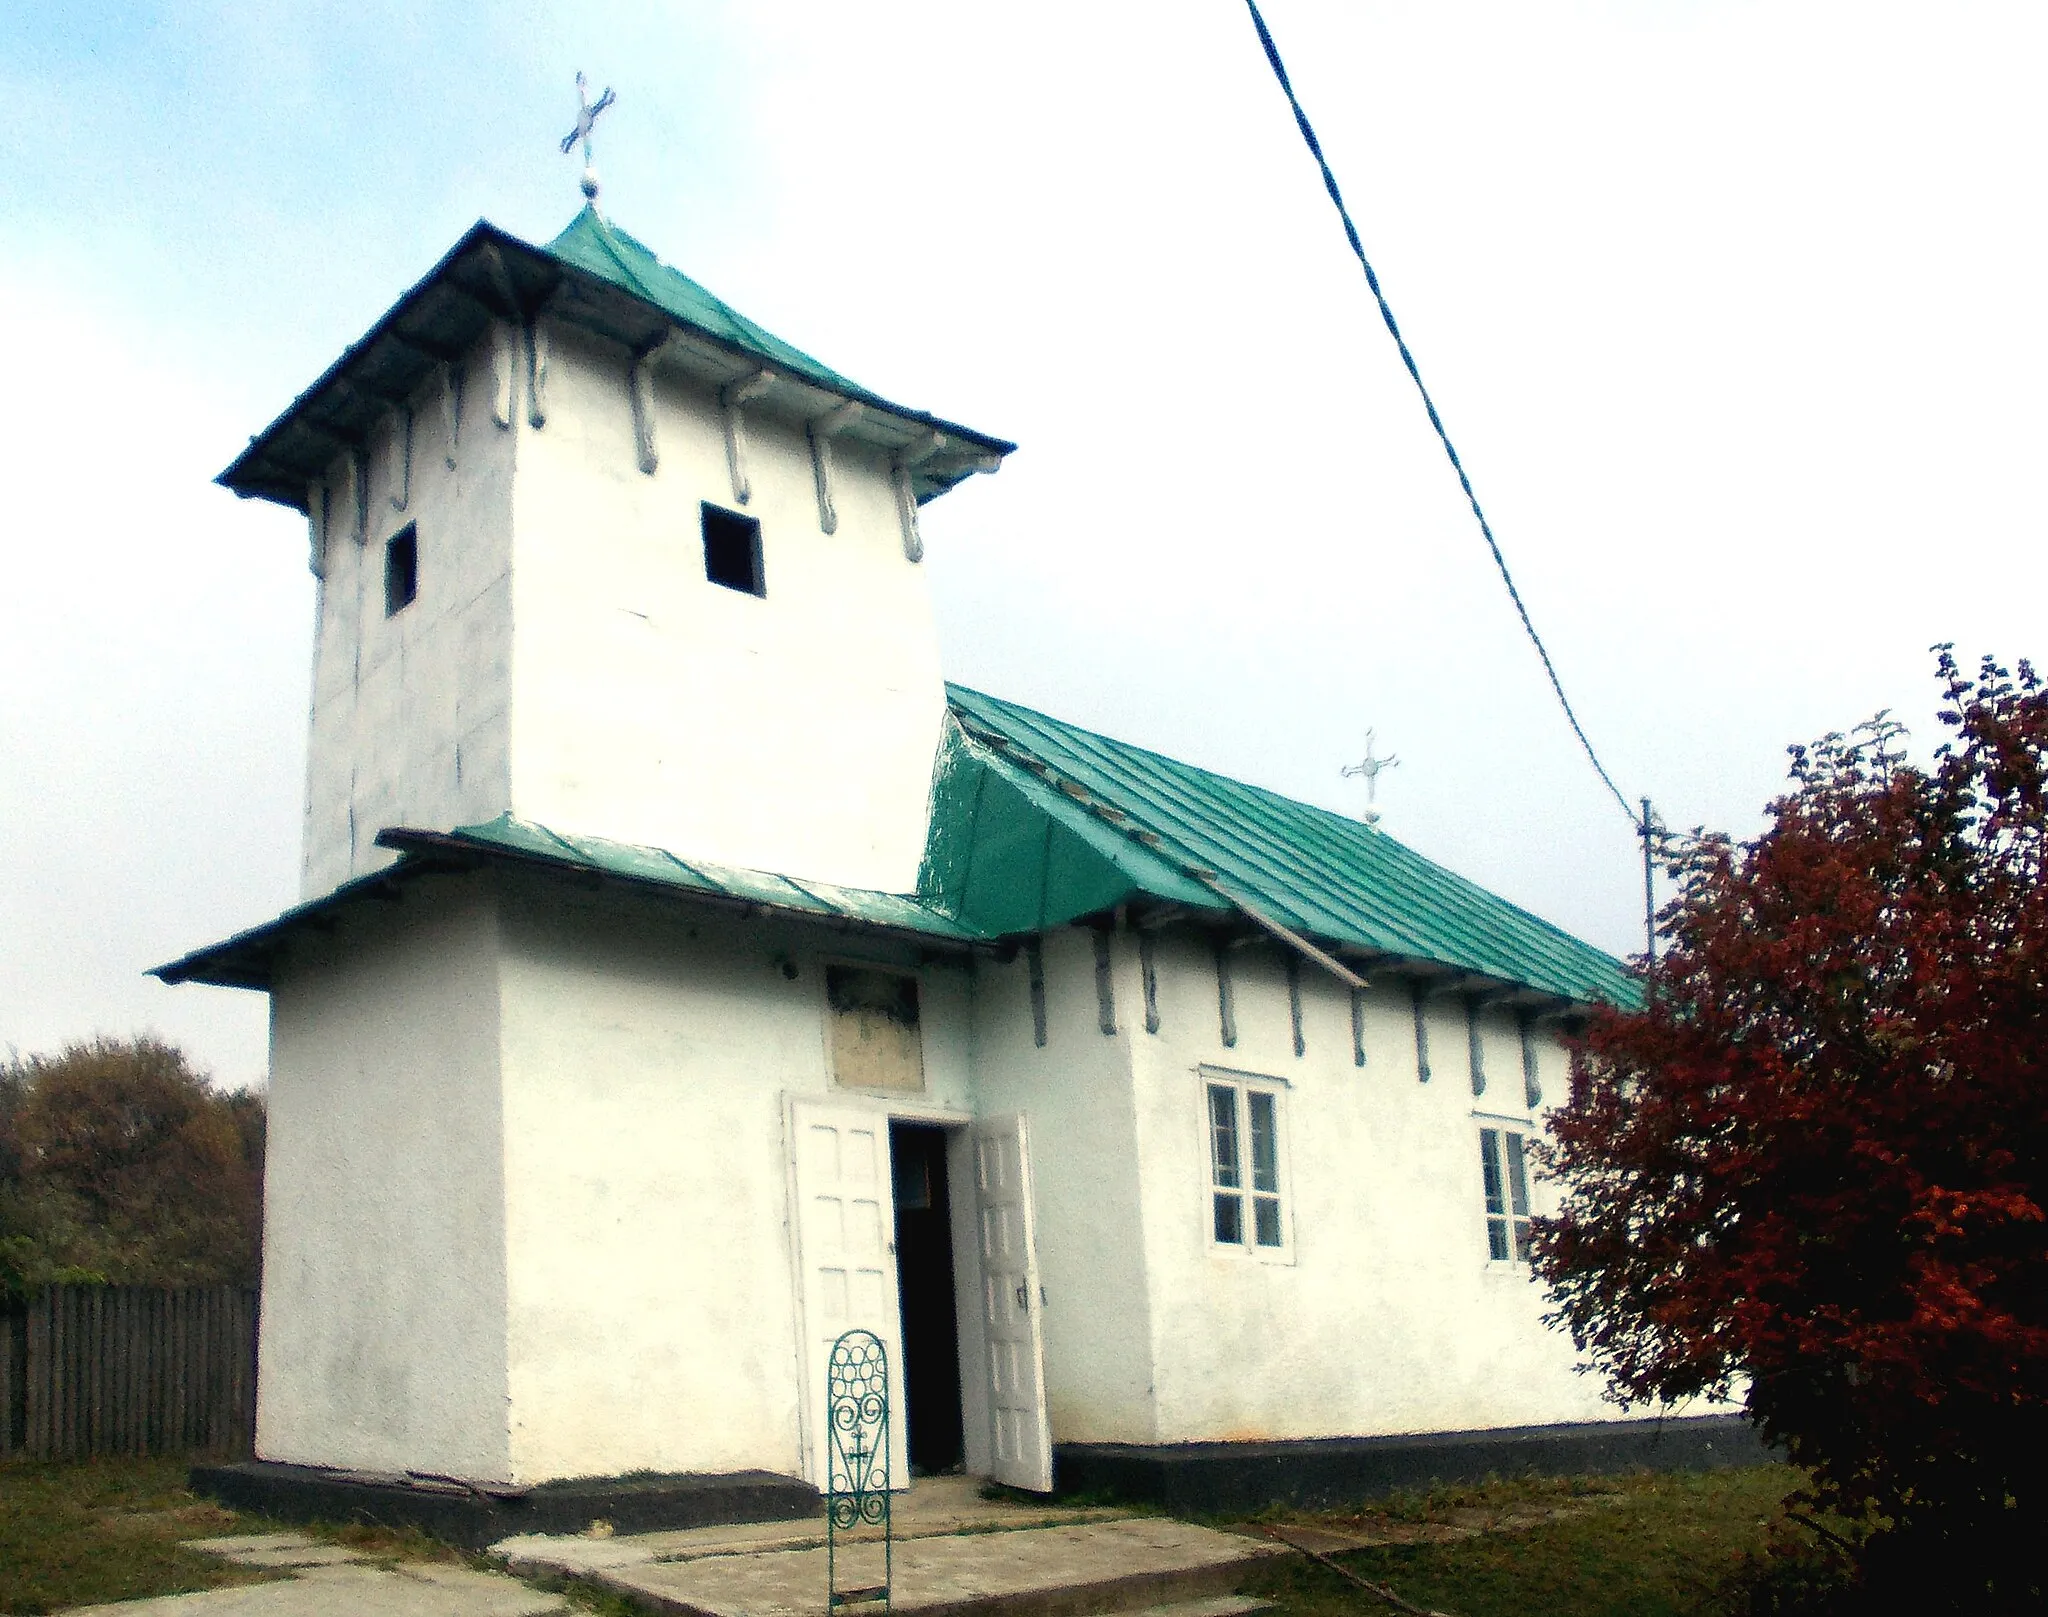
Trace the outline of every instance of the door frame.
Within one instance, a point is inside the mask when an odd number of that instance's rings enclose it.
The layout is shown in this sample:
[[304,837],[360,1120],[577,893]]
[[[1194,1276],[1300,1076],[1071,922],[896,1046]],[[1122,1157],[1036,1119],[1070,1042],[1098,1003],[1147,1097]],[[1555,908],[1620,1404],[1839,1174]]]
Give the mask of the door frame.
[[[805,1287],[805,1261],[798,1212],[800,1206],[798,1109],[804,1104],[827,1105],[875,1114],[885,1140],[889,1121],[941,1126],[946,1134],[949,1216],[953,1246],[956,1316],[966,1472],[986,1478],[992,1461],[986,1386],[987,1357],[981,1295],[983,1287],[973,1146],[975,1113],[913,1094],[834,1089],[825,1092],[788,1090],[783,1097],[786,1184],[785,1201],[792,1292],[799,1475],[822,1487],[824,1480],[812,1475],[817,1450],[810,1358],[811,1337]],[[902,1418],[899,1399],[891,1419]],[[900,1274],[895,1305],[901,1310]],[[888,1238],[894,1259],[893,1227]],[[893,1155],[890,1191],[893,1209]]]

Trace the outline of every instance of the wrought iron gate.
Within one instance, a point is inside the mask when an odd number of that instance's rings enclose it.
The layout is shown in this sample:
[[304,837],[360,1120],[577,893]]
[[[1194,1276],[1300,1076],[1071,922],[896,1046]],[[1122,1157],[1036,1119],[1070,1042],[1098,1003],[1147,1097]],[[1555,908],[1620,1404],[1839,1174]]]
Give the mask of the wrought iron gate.
[[[883,1343],[871,1331],[856,1329],[838,1336],[831,1350],[827,1370],[828,1474],[825,1487],[828,1525],[828,1610],[852,1604],[878,1603],[885,1612],[890,1607],[893,1572],[893,1536],[889,1471],[891,1403],[888,1357]],[[879,1525],[882,1534],[883,1576],[881,1583],[841,1589],[838,1585],[839,1536]]]

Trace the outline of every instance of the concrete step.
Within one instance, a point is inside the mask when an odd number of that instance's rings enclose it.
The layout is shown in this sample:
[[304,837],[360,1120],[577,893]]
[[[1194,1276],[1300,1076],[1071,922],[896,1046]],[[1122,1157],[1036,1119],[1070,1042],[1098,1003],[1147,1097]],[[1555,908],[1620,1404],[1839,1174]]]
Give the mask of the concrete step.
[[[824,1548],[828,1536],[823,1520],[804,1522],[768,1522],[602,1537],[588,1535],[518,1535],[497,1542],[486,1553],[519,1576],[592,1576],[635,1565],[678,1562],[712,1557]],[[977,1512],[961,1511],[935,1515],[903,1511],[895,1521],[892,1534],[897,1545],[915,1539],[1124,1519],[1131,1513],[1118,1509],[991,1506]],[[838,1544],[879,1542],[885,1535],[880,1527],[861,1525],[838,1534]]]
[[[1288,1553],[1275,1544],[1154,1517],[934,1536],[896,1542],[891,1555],[892,1610],[924,1617],[1099,1617],[1103,1614],[1157,1612],[1159,1617],[1230,1617],[1259,1607],[1231,1602],[1215,1606],[1261,1561]],[[733,1553],[605,1567],[583,1563],[577,1573],[658,1610],[686,1617],[817,1617],[826,1611],[827,1553],[822,1547]],[[837,1549],[836,1582],[840,1588],[880,1585],[884,1575],[883,1545],[859,1541]],[[530,1559],[521,1557],[522,1570],[538,1570]]]
[[533,1487],[471,1483],[410,1473],[375,1473],[251,1461],[193,1467],[188,1480],[193,1491],[232,1507],[289,1522],[346,1522],[414,1528],[466,1549],[479,1549],[512,1535],[575,1534],[602,1520],[620,1534],[724,1524],[811,1520],[822,1526],[822,1505],[816,1489],[798,1479],[767,1472],[656,1475],[558,1480]]
[[1273,1603],[1246,1596],[1228,1595],[1148,1607],[1122,1614],[1122,1617],[1248,1617],[1252,1614],[1272,1610]]

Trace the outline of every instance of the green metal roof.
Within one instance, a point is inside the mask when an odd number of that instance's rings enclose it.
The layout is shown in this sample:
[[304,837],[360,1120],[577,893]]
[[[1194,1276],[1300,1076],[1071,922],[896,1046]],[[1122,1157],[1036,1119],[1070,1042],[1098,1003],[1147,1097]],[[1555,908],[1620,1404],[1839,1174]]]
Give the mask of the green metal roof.
[[339,452],[365,449],[390,411],[413,397],[441,367],[461,360],[494,321],[530,322],[542,314],[582,327],[637,356],[677,338],[669,362],[713,389],[768,369],[771,385],[750,409],[793,422],[808,421],[848,399],[867,407],[844,436],[883,454],[916,449],[910,480],[917,500],[927,501],[977,472],[989,470],[1016,447],[1007,441],[881,398],[768,332],[662,261],[643,244],[587,208],[547,247],[533,245],[481,220],[359,340],[353,344],[222,472],[217,481],[239,494],[306,509],[309,483],[324,476]]
[[402,850],[449,842],[520,855],[607,876],[802,914],[878,926],[961,942],[980,941],[985,935],[977,928],[912,896],[845,887],[701,861],[686,861],[662,849],[558,832],[506,814],[486,823],[457,829],[444,838],[399,831],[379,840]]
[[562,262],[595,275],[655,305],[677,321],[707,333],[831,391],[867,398],[874,397],[855,383],[756,324],[678,270],[663,262],[653,251],[587,205],[544,250]]
[[169,984],[190,983],[268,990],[279,953],[302,926],[329,926],[332,912],[435,873],[507,864],[598,877],[756,911],[770,911],[960,947],[986,941],[977,929],[915,897],[796,880],[768,873],[680,859],[661,849],[560,833],[507,814],[485,823],[445,832],[392,828],[379,832],[378,843],[401,854],[397,864],[360,876],[267,922],[153,969],[150,974]]
[[932,902],[987,931],[1012,931],[1057,924],[1139,896],[1213,910],[1250,910],[1320,943],[1441,965],[1580,1002],[1638,1003],[1639,987],[1623,963],[1409,849],[1379,829],[955,685],[948,685],[950,704],[964,735],[946,748],[935,785],[932,825],[922,885]]
[[1639,1004],[1638,982],[1621,962],[1428,860],[1378,829],[961,687],[947,686],[952,716],[935,772],[926,853],[915,894],[856,889],[682,858],[662,849],[566,833],[508,816],[447,832],[389,829],[377,840],[402,855],[399,865],[352,881],[330,896],[156,970],[163,979],[263,988],[276,950],[300,923],[389,882],[431,871],[505,860],[600,876],[648,888],[960,945],[993,944],[1093,916],[1138,899],[1173,904],[1227,926],[1248,918],[1301,944],[1349,953],[1351,964],[1430,965],[1576,1003]]

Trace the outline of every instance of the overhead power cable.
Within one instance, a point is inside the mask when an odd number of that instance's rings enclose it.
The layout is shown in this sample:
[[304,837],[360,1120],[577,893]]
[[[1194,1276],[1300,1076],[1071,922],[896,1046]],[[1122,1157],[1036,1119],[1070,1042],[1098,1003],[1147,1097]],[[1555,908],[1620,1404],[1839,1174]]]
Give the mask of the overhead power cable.
[[1255,0],[1245,0],[1270,67],[1288,101],[1302,137],[1320,169],[1324,184],[1341,220],[1349,246],[1359,262],[1383,320],[1420,395],[1430,421],[1450,461],[1529,640],[1534,647],[1571,728],[1600,779],[1633,825],[1637,823],[1636,813],[1601,762],[1568,699],[1555,666],[1531,618],[1459,456],[1451,440],[1364,249],[1333,172],[1291,82],[1274,41]]

